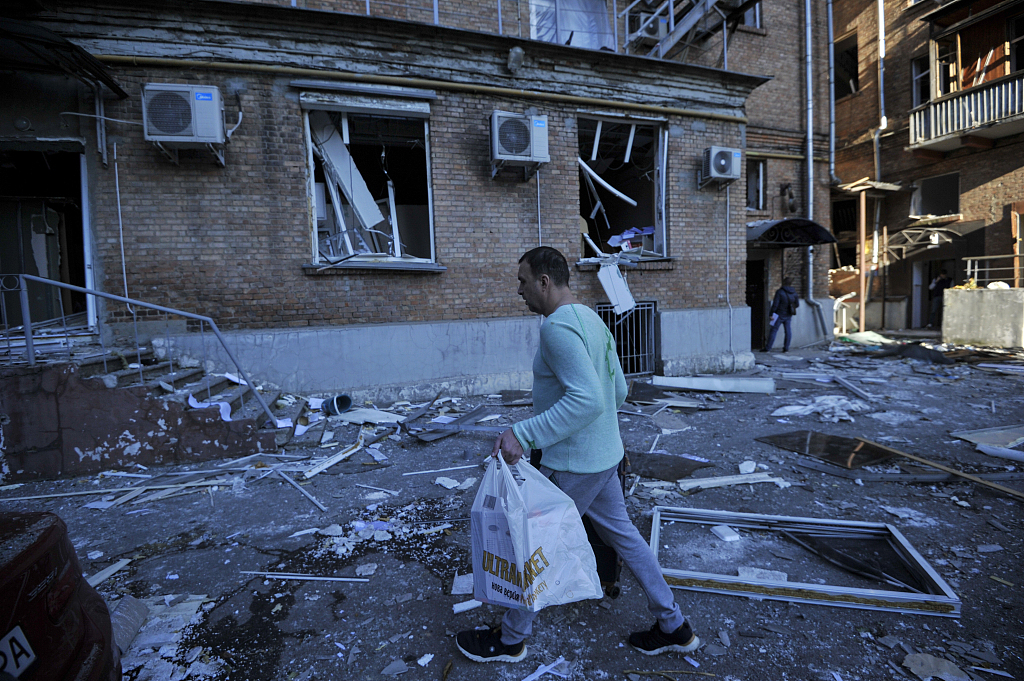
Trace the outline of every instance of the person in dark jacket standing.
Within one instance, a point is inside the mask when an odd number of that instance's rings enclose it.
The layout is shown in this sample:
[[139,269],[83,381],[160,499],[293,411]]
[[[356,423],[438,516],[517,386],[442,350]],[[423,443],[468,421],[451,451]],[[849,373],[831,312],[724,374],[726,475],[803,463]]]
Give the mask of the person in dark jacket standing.
[[780,326],[784,326],[785,332],[784,348],[783,352],[789,352],[791,341],[791,321],[799,305],[799,299],[789,277],[783,277],[782,285],[776,292],[771,307],[771,328],[765,352],[771,351],[773,345]]

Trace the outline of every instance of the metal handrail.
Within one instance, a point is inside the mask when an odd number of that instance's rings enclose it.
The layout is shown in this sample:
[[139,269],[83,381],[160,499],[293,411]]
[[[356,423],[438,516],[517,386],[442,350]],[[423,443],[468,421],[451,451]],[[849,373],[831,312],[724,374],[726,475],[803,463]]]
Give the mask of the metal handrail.
[[[1013,281],[1012,288],[1019,288],[1024,277],[1024,254],[1011,254],[1002,255],[978,256],[961,258],[966,264],[966,274],[969,279],[974,279],[977,284],[988,283],[1009,279]],[[995,260],[1013,260],[1015,264],[1010,266],[994,267],[987,266],[983,268],[979,261],[992,261]],[[1009,273],[1009,277],[995,276],[989,276],[994,272],[1005,272]],[[983,271],[985,276],[981,275]]]
[[26,281],[36,282],[123,303],[179,316],[209,324],[225,352],[246,385],[250,387],[252,393],[272,423],[276,423],[276,417],[254,386],[248,375],[241,366],[227,346],[226,340],[212,318],[137,300],[27,274],[0,275],[0,279],[15,275],[19,280],[19,289],[27,358],[30,366],[35,366],[35,352],[32,337],[32,326]]

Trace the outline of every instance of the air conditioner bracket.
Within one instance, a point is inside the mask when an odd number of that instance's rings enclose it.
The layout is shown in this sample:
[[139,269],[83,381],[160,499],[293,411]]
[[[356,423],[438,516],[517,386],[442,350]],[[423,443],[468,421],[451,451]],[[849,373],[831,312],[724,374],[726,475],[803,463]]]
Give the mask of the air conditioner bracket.
[[719,190],[723,187],[729,185],[736,180],[731,179],[727,179],[710,177],[704,178],[701,170],[697,170],[697,186],[698,190],[702,190],[709,184],[713,182],[717,183],[717,187]]
[[154,146],[175,165],[179,165],[179,160],[178,149],[176,148],[169,149],[160,142],[153,142]]
[[[537,172],[542,164],[541,162],[535,162],[522,165],[523,171],[523,182],[529,181],[532,176]],[[506,166],[506,162],[503,160],[496,160],[491,162],[491,179],[493,180],[500,171]],[[515,164],[520,166],[520,161]]]

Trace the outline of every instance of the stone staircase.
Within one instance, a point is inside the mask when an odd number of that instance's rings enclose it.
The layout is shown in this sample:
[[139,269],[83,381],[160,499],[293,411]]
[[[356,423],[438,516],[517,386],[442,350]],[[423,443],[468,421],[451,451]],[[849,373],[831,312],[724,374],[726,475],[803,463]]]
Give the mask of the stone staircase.
[[280,400],[282,392],[274,390],[260,392],[275,417],[272,422],[249,387],[223,374],[208,373],[198,361],[180,357],[168,358],[162,348],[144,347],[102,348],[97,344],[89,343],[39,355],[35,367],[22,362],[0,368],[0,482],[83,474],[118,468],[131,469],[152,464],[189,462],[267,452],[291,443],[295,426],[276,427],[281,420],[296,424],[308,405],[303,398]]

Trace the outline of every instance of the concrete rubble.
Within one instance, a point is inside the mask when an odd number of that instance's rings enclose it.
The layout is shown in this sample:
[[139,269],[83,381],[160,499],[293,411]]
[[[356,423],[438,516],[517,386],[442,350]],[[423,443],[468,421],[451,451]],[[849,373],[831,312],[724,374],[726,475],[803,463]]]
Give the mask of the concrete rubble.
[[[962,358],[948,365],[896,355],[874,357],[870,346],[835,343],[832,347],[789,353],[801,362],[761,354],[749,377],[773,382],[774,392],[719,392],[666,385],[646,393],[635,383],[619,417],[622,434],[635,469],[626,475],[627,505],[644,536],[650,536],[655,506],[888,524],[898,530],[963,603],[959,618],[822,605],[684,590],[675,595],[704,644],[691,654],[645,658],[624,644],[627,633],[651,626],[644,598],[628,570],[622,572],[620,597],[546,609],[536,622],[525,665],[480,665],[464,659],[454,647],[454,632],[499,621],[500,610],[472,599],[468,513],[494,436],[492,430],[431,430],[441,423],[501,429],[532,414],[527,394],[510,406],[498,395],[443,399],[418,404],[356,405],[351,415],[309,411],[307,424],[324,421],[316,438],[243,458],[158,466],[0,487],[9,508],[54,511],[65,520],[86,574],[105,577],[97,586],[110,605],[144,603],[149,613],[123,655],[126,678],[142,680],[298,679],[554,679],[688,678],[695,672],[735,681],[834,679],[965,679],[1024,678],[1024,585],[1018,565],[1024,542],[1022,500],[969,479],[947,475],[905,457],[878,458],[853,470],[754,439],[803,429],[879,443],[1016,490],[1024,489],[1020,462],[988,455],[951,433],[1015,425],[1024,409],[1021,375],[977,366]],[[721,574],[784,585],[803,582],[889,589],[826,565],[800,546],[729,525],[692,529],[676,523],[658,547],[663,568],[721,568]],[[838,377],[871,391],[872,399],[837,393],[837,382],[812,376]],[[300,396],[304,404],[332,397]],[[995,409],[964,406],[981,400]]]

